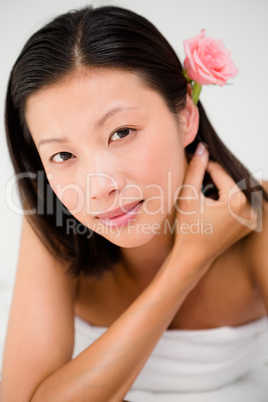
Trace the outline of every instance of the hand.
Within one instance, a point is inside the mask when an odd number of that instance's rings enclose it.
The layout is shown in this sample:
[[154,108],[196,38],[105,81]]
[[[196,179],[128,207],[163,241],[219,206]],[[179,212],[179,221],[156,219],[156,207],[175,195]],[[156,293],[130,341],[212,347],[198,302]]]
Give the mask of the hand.
[[[244,194],[240,191],[233,180],[218,163],[209,161],[209,154],[203,144],[199,144],[198,149],[188,166],[183,186],[178,198],[177,211],[177,217],[178,228],[174,246],[174,252],[177,253],[177,259],[182,256],[189,255],[190,260],[196,262],[200,267],[200,274],[205,272],[218,255],[219,255],[240,239],[252,231],[257,221],[257,217],[254,213]],[[201,191],[204,175],[207,170],[217,188],[219,196],[217,200],[205,197]],[[240,223],[240,221],[233,216],[237,216],[246,219],[251,215],[251,228]]]

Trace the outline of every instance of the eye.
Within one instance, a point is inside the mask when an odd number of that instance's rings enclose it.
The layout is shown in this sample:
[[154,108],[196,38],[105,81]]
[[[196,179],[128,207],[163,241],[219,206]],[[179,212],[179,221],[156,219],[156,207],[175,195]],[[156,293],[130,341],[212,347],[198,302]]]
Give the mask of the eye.
[[130,128],[122,128],[117,130],[112,134],[110,138],[110,142],[113,142],[126,137],[132,132],[136,131],[135,130]]
[[58,153],[53,155],[50,159],[52,162],[59,163],[61,163],[70,159],[74,158],[74,155],[72,153],[66,152],[60,152]]

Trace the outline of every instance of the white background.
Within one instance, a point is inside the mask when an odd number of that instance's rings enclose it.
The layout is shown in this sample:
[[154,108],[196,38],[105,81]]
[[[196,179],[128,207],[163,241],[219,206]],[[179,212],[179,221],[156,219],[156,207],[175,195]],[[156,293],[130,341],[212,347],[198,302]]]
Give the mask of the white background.
[[[122,0],[118,1],[94,2],[94,4],[112,4],[126,7],[143,15],[152,21],[171,43],[182,61],[184,60],[183,40],[199,33],[202,28],[206,29],[208,36],[222,39],[226,47],[231,50],[233,59],[239,70],[237,77],[232,80],[232,84],[224,87],[209,86],[203,88],[201,99],[209,116],[221,138],[252,173],[258,172],[257,178],[268,179],[268,159],[267,155],[268,141],[267,123],[268,69],[268,26],[267,22],[268,10],[268,0],[167,0],[163,1],[147,0]],[[4,101],[7,82],[10,70],[18,54],[28,37],[50,19],[58,14],[91,3],[83,0],[10,0],[6,1],[2,0],[0,7],[0,45],[1,51],[0,74],[0,202],[0,326],[0,362],[1,364],[3,342],[14,279],[18,254],[21,220],[21,216],[12,211],[5,200],[6,186],[13,174],[5,141],[4,124]]]

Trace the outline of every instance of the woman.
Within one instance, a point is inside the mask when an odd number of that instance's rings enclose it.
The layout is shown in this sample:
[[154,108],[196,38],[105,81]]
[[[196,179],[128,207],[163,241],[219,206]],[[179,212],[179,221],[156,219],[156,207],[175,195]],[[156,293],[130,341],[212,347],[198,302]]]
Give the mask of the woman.
[[[254,337],[264,333],[267,295],[267,252],[264,246],[267,242],[267,194],[220,141],[209,122],[200,101],[196,107],[191,97],[192,92],[175,53],[156,28],[143,18],[129,11],[115,7],[101,7],[96,9],[88,8],[60,16],[30,38],[13,68],[7,93],[6,120],[8,144],[16,173],[22,173],[19,183],[22,202],[25,209],[17,276],[5,349],[2,384],[2,400],[48,401],[65,400],[120,401],[134,396],[129,391],[137,377],[137,390],[166,392],[201,391],[216,388],[236,380],[241,374],[241,358],[239,370],[230,368],[211,381],[212,372],[204,387],[204,373],[194,382],[190,374],[188,383],[165,386],[156,383],[156,376],[144,386],[142,370],[162,336],[169,333],[178,338],[184,330],[201,335],[227,326],[253,332]],[[84,347],[77,345],[77,338],[85,326],[89,332]],[[74,315],[75,319],[76,342],[74,354]],[[244,183],[243,193],[237,184]],[[260,218],[264,229],[259,231]]]

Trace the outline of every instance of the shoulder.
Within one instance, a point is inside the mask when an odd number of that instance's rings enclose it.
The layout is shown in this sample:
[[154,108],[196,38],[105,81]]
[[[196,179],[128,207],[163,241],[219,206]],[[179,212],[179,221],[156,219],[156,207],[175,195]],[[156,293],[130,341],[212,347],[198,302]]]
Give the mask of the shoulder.
[[68,288],[69,292],[74,296],[77,285],[77,279],[73,279],[67,273],[69,262],[61,262],[55,259],[45,246],[36,233],[29,221],[24,217],[22,225],[20,246],[17,270],[17,276],[16,278],[17,282],[24,277],[28,278],[27,284],[29,284],[29,278],[33,278],[33,284],[42,287],[45,279],[49,282],[53,282],[58,281],[63,287]]
[[[262,212],[260,219],[260,227],[258,231],[255,231],[248,236],[244,244],[245,248],[244,252],[248,262],[252,277],[255,283],[258,287],[262,295],[266,300],[268,305],[268,202],[263,199]],[[268,181],[263,182],[263,188],[268,192]]]

